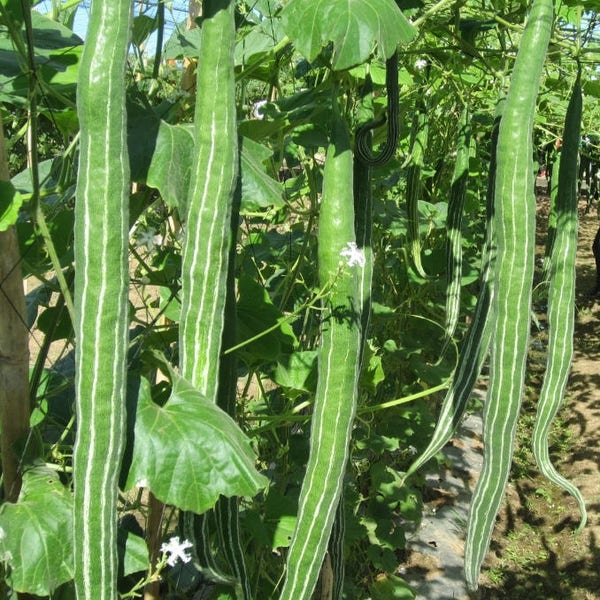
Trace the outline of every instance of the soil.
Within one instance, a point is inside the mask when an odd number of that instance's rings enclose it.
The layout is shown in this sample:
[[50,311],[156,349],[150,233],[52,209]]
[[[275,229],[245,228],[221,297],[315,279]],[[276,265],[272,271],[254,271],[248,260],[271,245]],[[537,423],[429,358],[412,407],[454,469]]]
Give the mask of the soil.
[[[417,600],[475,599],[484,600],[600,600],[600,297],[590,296],[595,284],[595,264],[591,249],[593,240],[600,224],[596,211],[586,212],[586,198],[581,198],[577,265],[575,353],[564,405],[556,419],[550,438],[551,457],[559,472],[576,485],[585,497],[588,514],[587,526],[578,536],[574,533],[580,518],[575,500],[539,475],[529,447],[537,397],[543,378],[547,335],[543,301],[533,305],[539,324],[532,329],[532,349],[521,423],[518,430],[511,478],[480,579],[480,586],[476,593],[467,593],[462,574],[462,559],[470,496],[482,462],[481,421],[477,414],[470,415],[445,450],[450,465],[441,473],[429,475],[425,493],[425,512],[421,527],[408,542],[408,561],[401,569],[401,573],[417,593]],[[536,260],[541,263],[547,231],[548,198],[542,195],[538,199],[538,244]]]
[[[595,264],[591,249],[593,240],[600,224],[596,210],[586,212],[586,198],[581,199],[576,284],[575,352],[564,407],[559,414],[551,442],[551,454],[559,471],[580,489],[586,501],[589,522],[579,536],[573,533],[580,519],[576,503],[572,498],[540,476],[528,452],[516,451],[515,460],[523,463],[511,481],[483,571],[481,599],[542,600],[600,600],[600,298],[590,294],[595,284]],[[539,234],[538,257],[543,256],[548,202],[546,197],[540,197],[538,227]],[[529,388],[530,400],[534,400],[543,376],[542,369],[537,375],[534,363]],[[546,333],[542,330],[537,332],[538,339],[543,343]],[[521,445],[526,447],[527,439],[521,439]]]

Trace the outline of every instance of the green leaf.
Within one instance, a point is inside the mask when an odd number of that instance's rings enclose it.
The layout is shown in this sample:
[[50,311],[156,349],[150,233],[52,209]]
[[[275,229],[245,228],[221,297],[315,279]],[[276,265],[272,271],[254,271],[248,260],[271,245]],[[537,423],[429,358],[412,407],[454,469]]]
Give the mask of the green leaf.
[[[194,149],[193,127],[186,125],[171,125],[161,120],[159,124],[154,148],[145,181],[149,186],[157,188],[165,201],[169,206],[178,208],[182,215],[186,212],[186,202],[191,170],[189,157],[193,155]],[[282,197],[282,185],[265,173],[264,162],[270,158],[272,153],[268,148],[248,138],[242,138],[241,151],[242,199],[242,212],[253,212],[271,206],[279,208],[284,205]]]
[[294,352],[290,355],[284,355],[278,362],[273,375],[273,380],[279,385],[289,390],[303,391],[314,393],[316,388],[317,370],[317,352],[311,350]]
[[169,288],[161,286],[159,289],[160,299],[159,309],[162,315],[173,322],[178,322],[181,314],[181,303],[177,295],[174,295],[173,291]]
[[170,125],[164,121],[160,121],[155,147],[147,174],[147,185],[158,189],[163,199],[169,206],[178,208],[181,214],[185,214],[185,203],[188,191],[191,171],[191,162],[189,158],[193,155],[194,147],[193,128],[183,125]]
[[146,15],[139,15],[133,18],[131,39],[133,44],[140,47],[147,39],[157,28],[157,19]]
[[18,24],[22,23],[24,19],[23,11],[22,9],[23,5],[21,0],[0,0],[0,6],[2,6],[2,11],[0,11],[0,15],[2,18],[0,22],[4,23],[6,22],[5,15],[7,15],[9,19]]
[[600,11],[600,0],[564,0],[564,4],[567,6],[584,8],[587,11]]
[[22,196],[16,189],[10,181],[0,181],[0,231],[6,231],[8,227],[16,223],[20,208],[23,202]]
[[23,484],[18,502],[14,504],[6,503],[0,507],[0,559],[6,561],[11,567],[11,585],[15,591],[43,596],[50,595],[59,585],[72,579],[74,558],[71,533],[73,529],[71,493],[62,485],[57,474],[43,465],[27,471],[23,477]]
[[163,56],[165,60],[180,59],[188,57],[198,57],[200,44],[201,31],[200,27],[187,30],[183,30],[177,27],[165,45]]
[[54,341],[62,339],[70,339],[73,335],[73,326],[67,310],[63,307],[52,306],[45,309],[39,316],[37,322],[38,329],[47,336],[49,340]]
[[263,164],[272,156],[272,151],[249,138],[241,137],[241,168],[242,188],[241,213],[253,212],[271,206],[279,208],[284,205],[282,197],[283,186],[266,173]]
[[586,96],[591,96],[595,98],[600,98],[600,82],[596,80],[590,80],[583,83],[583,90]]
[[400,10],[394,0],[291,0],[282,11],[283,28],[297,48],[311,63],[329,42],[333,42],[332,67],[335,70],[347,69],[366,61],[375,48],[384,58],[389,58],[400,44],[405,45],[415,37],[416,31]]
[[126,576],[143,571],[147,570],[149,565],[148,548],[144,539],[137,535],[123,529],[119,529],[118,536],[118,543],[120,563],[120,575]]
[[369,344],[365,344],[362,368],[359,383],[360,387],[366,390],[371,394],[375,394],[378,385],[385,380],[385,374],[383,366],[382,357],[376,354]]
[[[40,67],[38,74],[45,82],[62,93],[74,92],[77,80],[83,41],[69,29],[36,11],[31,12],[33,31],[35,64]],[[29,83],[27,73],[23,73],[23,60],[15,50],[9,37],[0,37],[0,98],[5,99],[10,102],[17,101],[18,97],[27,96]]]
[[407,582],[398,576],[386,574],[377,578],[374,584],[370,588],[371,594],[373,600],[412,600],[416,597],[415,593],[410,587]]
[[274,533],[272,543],[274,549],[285,547],[285,548],[289,547],[297,522],[297,517],[294,515],[283,515],[277,522]]
[[271,19],[267,17],[260,23],[251,28],[249,32],[236,44],[235,53],[235,62],[236,66],[244,66],[250,64],[255,64],[267,60],[272,54],[273,49],[284,36],[279,19]]
[[282,354],[291,352],[296,341],[292,328],[284,319],[283,315],[272,302],[267,291],[263,286],[248,276],[240,276],[238,284],[239,297],[237,306],[238,320],[238,337],[240,344],[256,337],[258,338],[242,348],[241,354],[244,360],[251,362],[270,361],[277,360]]
[[247,438],[232,419],[220,408],[205,398],[184,379],[173,373],[173,390],[167,403],[162,408],[152,401],[148,382],[142,378],[136,415],[133,457],[126,485],[128,489],[136,485],[142,485],[150,489],[158,499],[167,504],[172,504],[183,510],[202,513],[213,507],[220,495],[227,496],[252,497],[267,484],[268,480],[254,469],[255,458]]

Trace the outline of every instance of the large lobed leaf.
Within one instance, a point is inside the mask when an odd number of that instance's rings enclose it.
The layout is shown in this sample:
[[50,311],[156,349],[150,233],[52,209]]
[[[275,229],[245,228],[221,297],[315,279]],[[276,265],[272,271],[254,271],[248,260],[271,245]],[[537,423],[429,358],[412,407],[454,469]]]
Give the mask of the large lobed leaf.
[[126,486],[130,488],[136,485],[148,487],[161,502],[175,505],[181,509],[200,514],[212,508],[220,495],[227,496],[251,497],[267,485],[268,480],[255,470],[255,458],[247,438],[230,416],[217,406],[205,398],[184,379],[174,374],[173,389],[168,401],[162,408],[152,401],[148,382],[142,379],[136,415],[134,450]]
[[0,507],[0,558],[11,566],[10,584],[15,591],[32,593],[41,596],[48,596],[60,585],[72,579],[74,559],[73,555],[72,532],[73,526],[71,493],[64,487],[56,473],[43,465],[27,471],[23,477],[23,486],[17,503],[13,504],[7,503]]
[[343,70],[365,62],[376,47],[381,56],[387,59],[393,54],[399,44],[407,44],[415,37],[416,31],[400,10],[394,0],[291,0],[282,13],[283,26],[286,33],[294,43],[296,47],[309,61],[313,61],[328,42],[333,42],[332,66],[333,70]]
[[[178,208],[182,215],[186,212],[186,200],[191,174],[191,163],[186,159],[194,153],[193,127],[185,124],[171,125],[151,112],[132,105],[130,109],[131,121],[129,133],[130,141],[130,155],[134,179],[144,182],[149,186],[159,190],[164,201],[171,207]],[[267,174],[264,165],[273,153],[266,147],[248,138],[242,137],[240,159],[242,190],[241,213],[257,211],[272,206],[278,208],[284,205],[282,197],[282,185]]]

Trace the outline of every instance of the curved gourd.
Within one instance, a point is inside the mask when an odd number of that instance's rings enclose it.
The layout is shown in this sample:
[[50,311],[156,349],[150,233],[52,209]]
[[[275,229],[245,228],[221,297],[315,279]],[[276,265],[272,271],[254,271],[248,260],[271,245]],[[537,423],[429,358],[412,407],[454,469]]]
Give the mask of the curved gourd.
[[566,116],[563,138],[557,196],[555,206],[556,224],[549,262],[548,314],[549,336],[546,372],[538,402],[532,442],[533,453],[541,472],[550,480],[564,489],[576,499],[581,515],[580,530],[585,526],[586,520],[585,502],[580,492],[573,484],[558,473],[550,459],[548,447],[548,435],[551,424],[562,403],[568,379],[573,353],[575,290],[578,208],[578,195],[577,184],[582,105],[581,83],[578,75],[574,85]]

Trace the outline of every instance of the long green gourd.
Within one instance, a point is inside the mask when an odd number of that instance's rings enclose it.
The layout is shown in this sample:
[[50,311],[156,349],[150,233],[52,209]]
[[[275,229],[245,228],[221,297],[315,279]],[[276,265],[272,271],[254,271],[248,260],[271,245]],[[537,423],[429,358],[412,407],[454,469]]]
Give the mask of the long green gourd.
[[443,401],[435,431],[426,449],[419,455],[406,471],[404,479],[409,477],[441,451],[459,426],[469,398],[488,353],[491,336],[491,326],[493,297],[494,293],[493,278],[496,251],[493,225],[495,182],[499,117],[497,117],[492,132],[489,174],[486,198],[486,233],[484,247],[482,253],[482,264],[480,278],[480,289],[474,314],[459,356],[457,367],[451,384]]
[[460,308],[460,298],[462,274],[462,219],[467,189],[467,182],[469,173],[470,129],[470,115],[466,106],[462,112],[459,124],[459,131],[455,165],[451,185],[447,219],[447,241],[446,245],[447,259],[446,322],[445,332],[446,342],[444,349],[453,336],[457,326]]
[[582,109],[582,98],[580,78],[578,73],[568,107],[563,136],[557,197],[555,206],[556,224],[550,258],[548,301],[548,314],[549,336],[546,372],[539,398],[532,442],[533,453],[540,470],[547,478],[571,494],[577,501],[581,515],[580,530],[585,526],[586,520],[585,502],[579,490],[570,482],[557,472],[550,459],[548,447],[548,435],[551,424],[563,400],[573,354],[574,321],[578,207],[577,179]]
[[483,467],[473,495],[465,547],[465,576],[470,589],[477,589],[480,568],[488,548],[496,516],[505,490],[511,463],[515,429],[520,409],[528,346],[535,249],[535,223],[536,201],[534,187],[532,132],[537,96],[553,23],[553,0],[533,0],[517,56],[499,130],[495,195],[495,228],[497,244],[494,309],[489,388],[484,410],[484,458]]
[[[182,265],[182,299],[180,329],[180,374],[208,399],[217,402],[218,386],[226,301],[229,252],[232,241],[231,227],[232,207],[237,182],[239,161],[235,96],[234,52],[235,44],[235,0],[203,0],[201,36],[197,74],[197,91],[195,111],[195,144],[196,152],[187,206],[186,229]],[[196,554],[206,575],[214,580],[243,586],[245,599],[250,596],[239,535],[235,500],[221,500],[213,513],[199,517],[189,514],[184,515],[184,535],[194,541]],[[223,540],[224,557],[220,556],[212,541],[215,535]]]
[[318,380],[311,426],[310,454],[301,490],[297,523],[288,554],[286,578],[280,596],[281,600],[309,600],[316,583],[325,555],[343,485],[343,480],[348,457],[352,423],[355,415],[361,341],[361,317],[358,299],[357,272],[362,266],[362,252],[355,247],[353,196],[353,156],[347,126],[337,106],[337,97],[334,97],[332,131],[325,162],[319,220],[318,256],[320,285],[325,286],[334,283],[331,292],[323,301],[318,366]]
[[[383,164],[392,158],[397,145],[398,131],[398,56],[396,51],[392,58],[386,61],[386,73],[388,92],[388,136],[384,145],[377,155],[372,154],[372,130],[375,125],[373,118],[373,108],[372,85],[370,74],[367,75],[363,89],[363,98],[358,110],[357,121],[364,124],[356,131],[354,143],[353,185],[355,220],[354,225],[357,249],[364,253],[364,265],[358,272],[358,283],[357,302],[361,309],[361,343],[359,363],[362,367],[371,309],[371,296],[373,265],[372,235],[373,203],[371,177],[371,166]],[[339,501],[328,548],[332,575],[331,600],[341,600],[343,596],[345,569],[344,553],[345,517],[344,497],[343,492]],[[396,87],[390,93],[390,85]]]
[[238,168],[238,150],[233,53],[235,42],[234,0],[204,0],[197,77],[197,92],[195,112],[195,144],[196,152],[186,218],[186,231],[182,262],[182,298],[180,332],[180,373],[203,395],[216,401],[218,369],[224,318],[231,213]]
[[427,277],[422,265],[421,254],[421,241],[419,229],[419,214],[418,205],[421,194],[421,172],[424,165],[425,152],[428,141],[428,116],[425,108],[420,102],[413,119],[409,164],[407,168],[406,195],[406,206],[408,225],[407,235],[409,248],[414,267],[418,275],[423,278]]
[[[386,63],[386,73],[388,92],[388,136],[384,146],[376,156],[372,153],[372,129],[377,125],[373,120],[372,83],[370,74],[367,75],[363,89],[363,98],[358,110],[357,121],[364,124],[356,131],[354,143],[353,185],[355,220],[354,226],[357,248],[363,252],[365,265],[358,272],[358,284],[357,301],[361,309],[361,345],[359,362],[362,366],[370,315],[373,262],[372,237],[373,203],[371,179],[371,166],[377,164],[382,164],[391,159],[397,146],[398,130],[398,57],[396,52]],[[345,524],[344,496],[342,492],[340,497],[328,547],[332,576],[331,599],[337,600],[343,598],[343,586],[345,575],[344,546]],[[390,93],[390,85],[397,87]],[[389,119],[396,121],[390,125]]]
[[113,600],[117,595],[117,485],[125,438],[126,354],[128,339],[128,229],[130,180],[126,138],[125,75],[132,8],[130,0],[92,1],[78,84],[77,105],[80,124],[80,151],[75,214],[75,250],[76,272],[75,283],[76,389],[77,431],[73,466],[74,504],[75,586],[78,600]]

